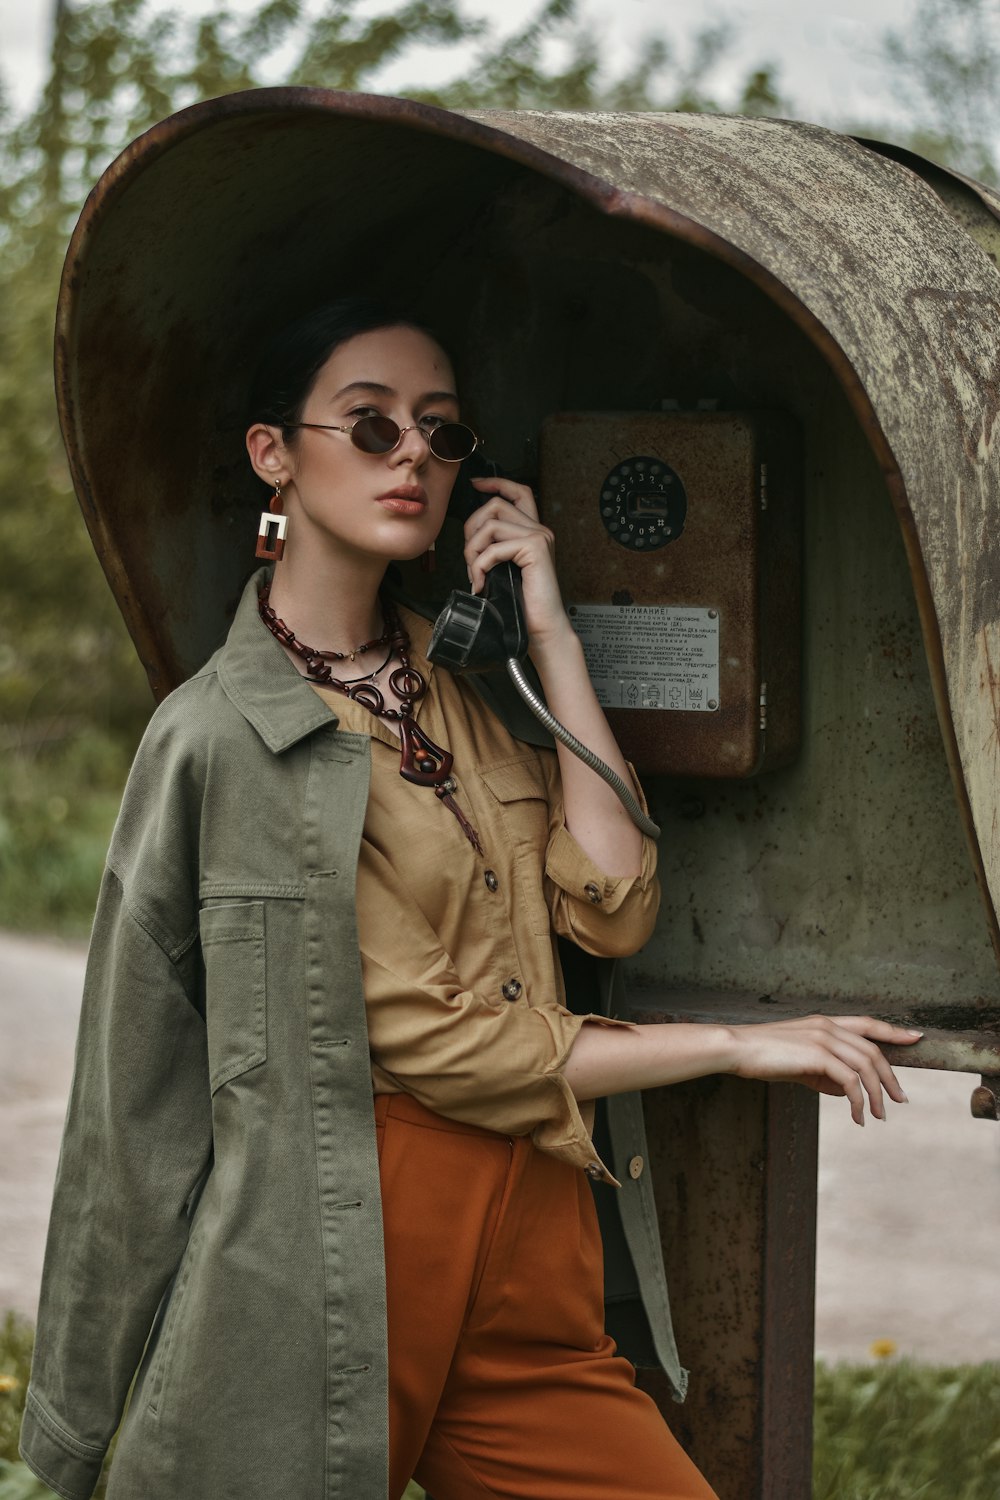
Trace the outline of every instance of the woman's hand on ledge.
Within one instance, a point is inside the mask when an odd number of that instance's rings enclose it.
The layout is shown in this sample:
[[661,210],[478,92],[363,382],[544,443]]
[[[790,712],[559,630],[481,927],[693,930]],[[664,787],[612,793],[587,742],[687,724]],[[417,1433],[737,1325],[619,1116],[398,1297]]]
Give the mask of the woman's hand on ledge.
[[867,1016],[825,1016],[816,1014],[784,1021],[730,1027],[734,1045],[732,1066],[726,1070],[739,1077],[799,1083],[820,1092],[849,1099],[854,1122],[865,1125],[864,1095],[867,1091],[873,1116],[885,1119],[885,1093],[896,1102],[908,1102],[906,1095],[877,1042],[905,1046],[918,1040],[922,1033]]
[[609,1029],[595,1026],[581,1028],[562,1071],[578,1100],[661,1086],[719,1073],[770,1082],[795,1082],[823,1093],[849,1098],[853,1119],[863,1126],[865,1092],[874,1116],[885,1119],[885,1093],[896,1102],[906,1102],[906,1095],[877,1044],[908,1045],[918,1040],[921,1033],[871,1017],[810,1015],[792,1020],[731,1026],[711,1023],[661,1023]]

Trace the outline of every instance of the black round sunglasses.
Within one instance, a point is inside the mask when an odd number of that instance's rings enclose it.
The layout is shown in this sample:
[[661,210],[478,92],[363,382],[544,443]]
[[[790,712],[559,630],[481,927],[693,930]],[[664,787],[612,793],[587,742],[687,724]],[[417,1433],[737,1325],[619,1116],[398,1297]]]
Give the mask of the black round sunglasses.
[[348,433],[354,446],[364,453],[380,455],[390,452],[398,446],[405,432],[412,430],[418,431],[426,438],[432,455],[446,462],[460,462],[470,456],[483,441],[469,426],[458,422],[444,422],[429,431],[418,424],[401,428],[393,419],[379,415],[371,415],[360,419],[350,426],[297,422],[283,422],[285,428],[305,428],[336,431]]

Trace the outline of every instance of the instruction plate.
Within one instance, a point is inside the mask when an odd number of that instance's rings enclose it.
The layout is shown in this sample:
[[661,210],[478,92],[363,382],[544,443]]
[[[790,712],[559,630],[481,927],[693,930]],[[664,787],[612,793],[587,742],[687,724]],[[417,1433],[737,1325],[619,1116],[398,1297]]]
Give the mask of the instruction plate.
[[662,709],[689,712],[715,712],[719,706],[719,661],[720,615],[719,609],[661,606],[603,605],[571,605],[567,611],[583,645],[588,671],[601,707],[633,709]]

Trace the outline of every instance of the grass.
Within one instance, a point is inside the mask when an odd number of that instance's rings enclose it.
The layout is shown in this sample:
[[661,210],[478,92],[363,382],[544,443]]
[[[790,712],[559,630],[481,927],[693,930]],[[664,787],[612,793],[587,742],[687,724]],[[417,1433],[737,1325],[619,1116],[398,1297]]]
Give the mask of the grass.
[[872,1367],[818,1366],[814,1423],[815,1441],[813,1500],[1000,1500],[1000,1363],[936,1368],[893,1359]]
[[[888,1358],[873,1366],[816,1366],[814,1500],[1000,1500],[1000,1363],[946,1367],[920,1365]],[[53,1500],[52,1495],[17,1458],[17,1440],[30,1364],[33,1330],[26,1320],[9,1311],[0,1327],[0,1500]],[[422,1500],[423,1491],[411,1484],[405,1500]],[[94,1499],[105,1496],[107,1464]]]
[[104,861],[128,769],[129,752],[124,743],[94,729],[84,729],[71,737],[31,751],[15,749],[3,754],[3,774],[0,778],[0,929],[24,932],[44,932],[66,937],[86,937],[90,929]]

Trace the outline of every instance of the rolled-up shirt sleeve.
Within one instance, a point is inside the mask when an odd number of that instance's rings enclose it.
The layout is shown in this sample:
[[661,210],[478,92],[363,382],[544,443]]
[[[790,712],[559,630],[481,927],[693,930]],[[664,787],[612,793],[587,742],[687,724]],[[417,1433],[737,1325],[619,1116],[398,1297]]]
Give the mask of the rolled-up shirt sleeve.
[[493,999],[463,986],[447,953],[386,860],[377,873],[392,921],[376,925],[362,940],[362,963],[374,1084],[402,1091],[447,1117],[510,1135],[530,1135],[538,1147],[611,1183],[616,1182],[595,1151],[576,1099],[561,1071],[583,1024],[628,1025],[604,1017],[576,1015],[555,1001]]
[[[554,751],[539,755],[547,787],[550,812],[549,835],[544,866],[544,893],[554,929],[588,953],[606,957],[624,957],[636,953],[653,934],[660,900],[656,842],[643,834],[640,872],[633,876],[607,876],[579,845],[566,825],[558,765]],[[643,812],[649,814],[646,798],[633,766],[627,762]]]

